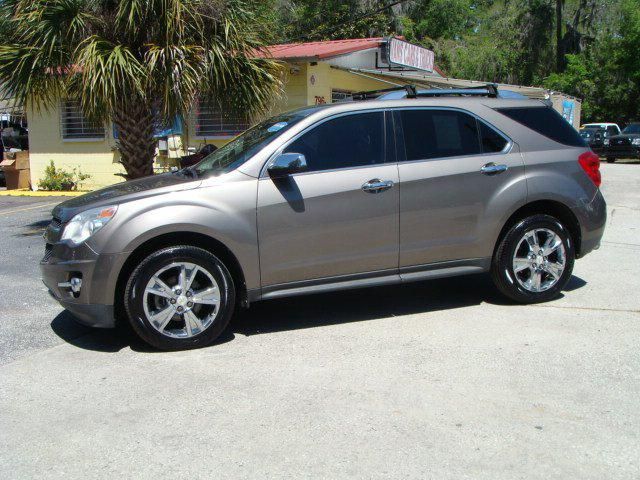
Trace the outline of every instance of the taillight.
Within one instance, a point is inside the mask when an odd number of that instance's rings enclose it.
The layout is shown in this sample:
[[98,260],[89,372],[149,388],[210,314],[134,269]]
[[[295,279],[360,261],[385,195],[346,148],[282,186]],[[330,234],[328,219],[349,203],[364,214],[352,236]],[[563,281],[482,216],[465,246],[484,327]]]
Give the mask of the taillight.
[[601,186],[601,174],[599,169],[600,165],[600,161],[599,156],[591,151],[589,151],[581,154],[578,158],[579,163],[582,168],[597,187]]

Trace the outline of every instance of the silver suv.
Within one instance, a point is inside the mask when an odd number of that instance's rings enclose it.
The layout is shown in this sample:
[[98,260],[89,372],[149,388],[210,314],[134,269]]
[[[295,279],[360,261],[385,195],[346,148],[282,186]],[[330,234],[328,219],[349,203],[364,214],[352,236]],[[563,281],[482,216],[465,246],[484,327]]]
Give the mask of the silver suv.
[[248,307],[251,302],[302,294],[405,282],[490,271],[498,290],[518,303],[542,302],[556,297],[570,278],[574,262],[599,246],[606,220],[605,202],[600,192],[599,159],[588,148],[578,133],[554,111],[538,101],[472,96],[415,98],[354,102],[299,109],[262,122],[188,169],[111,186],[64,202],[53,210],[53,220],[46,232],[46,252],[41,264],[43,278],[52,295],[83,323],[97,327],[114,327],[115,318],[127,318],[134,330],[148,343],[160,349],[179,349],[208,345],[224,331],[237,305]]

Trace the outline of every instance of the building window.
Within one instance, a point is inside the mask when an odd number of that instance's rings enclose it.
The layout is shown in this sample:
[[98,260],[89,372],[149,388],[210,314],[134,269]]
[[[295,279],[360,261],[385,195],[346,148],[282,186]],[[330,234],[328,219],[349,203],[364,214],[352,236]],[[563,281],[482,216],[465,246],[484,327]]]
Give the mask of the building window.
[[61,104],[60,110],[61,114],[60,122],[62,130],[62,135],[63,139],[103,139],[105,135],[104,127],[98,123],[87,119],[81,110],[79,102],[74,100],[64,100]]
[[353,92],[342,90],[332,89],[331,93],[332,99],[331,98],[332,103],[337,103],[342,102],[349,101],[353,100],[352,95]]
[[248,129],[250,125],[247,119],[240,115],[222,111],[215,103],[206,101],[199,101],[198,108],[196,114],[196,136],[201,137],[234,136]]

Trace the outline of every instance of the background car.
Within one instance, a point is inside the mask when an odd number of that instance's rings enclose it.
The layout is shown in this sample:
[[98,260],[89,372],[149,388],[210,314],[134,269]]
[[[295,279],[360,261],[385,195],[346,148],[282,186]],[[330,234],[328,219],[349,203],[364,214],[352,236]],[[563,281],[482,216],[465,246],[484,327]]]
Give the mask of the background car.
[[[589,144],[593,151],[603,157],[605,157],[609,142],[609,137],[620,134],[621,130],[617,123],[611,123],[603,122],[601,123],[588,123],[581,126],[580,131],[581,135]],[[595,132],[600,132],[600,135],[595,134]],[[586,132],[587,136],[582,133]]]
[[612,136],[606,139],[608,142],[605,153],[607,162],[612,163],[621,158],[633,158],[640,159],[640,123],[632,123],[625,127],[621,134]]
[[595,127],[587,127],[580,130],[580,136],[586,141],[593,152],[601,156],[605,156],[605,140],[606,130],[601,128]]
[[621,132],[621,130],[617,123],[608,123],[604,122],[602,123],[588,123],[581,126],[581,130],[584,129],[601,129],[606,132],[606,136],[619,135]]

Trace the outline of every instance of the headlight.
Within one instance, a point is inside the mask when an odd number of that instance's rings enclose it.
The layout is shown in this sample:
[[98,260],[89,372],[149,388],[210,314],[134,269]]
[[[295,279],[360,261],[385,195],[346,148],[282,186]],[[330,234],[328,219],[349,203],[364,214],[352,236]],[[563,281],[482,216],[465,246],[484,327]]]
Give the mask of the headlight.
[[610,142],[608,138],[605,138],[603,142],[605,146],[606,145],[609,145],[609,141]]
[[75,215],[65,227],[60,240],[67,240],[74,245],[79,245],[85,241],[98,231],[112,219],[117,210],[117,206],[108,206],[88,210]]
[[636,138],[632,139],[632,144],[635,145],[640,145],[640,138]]

